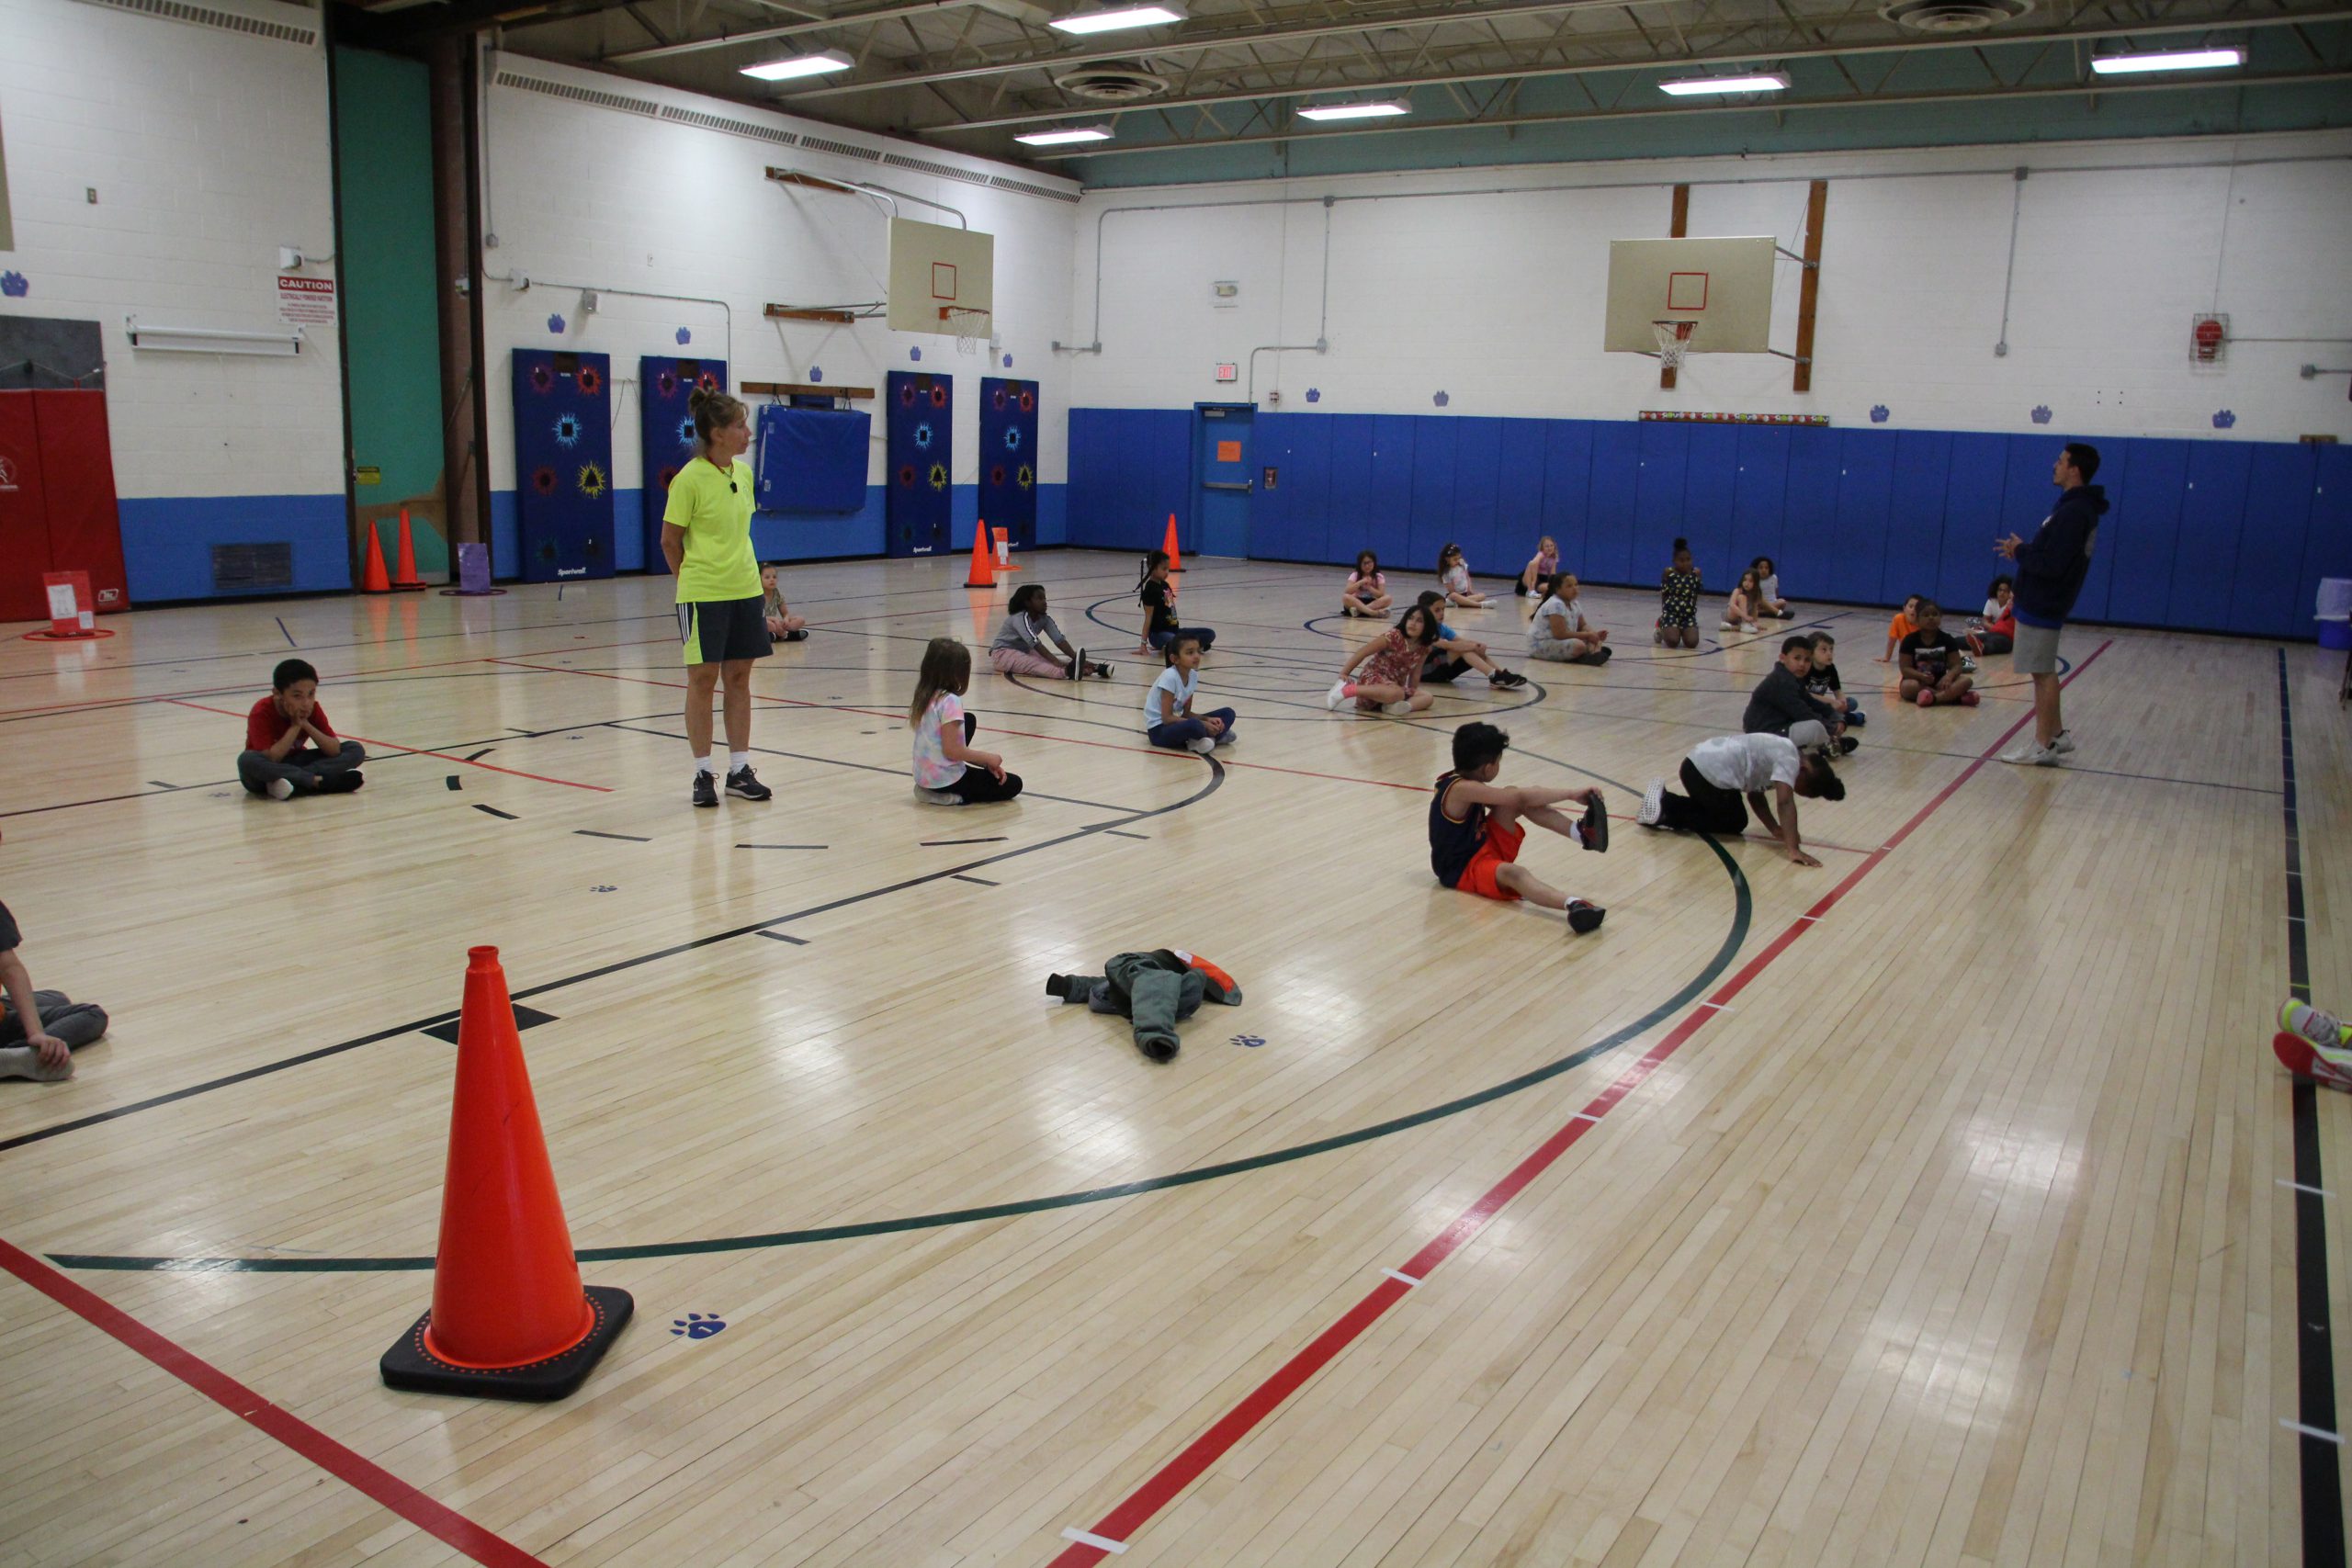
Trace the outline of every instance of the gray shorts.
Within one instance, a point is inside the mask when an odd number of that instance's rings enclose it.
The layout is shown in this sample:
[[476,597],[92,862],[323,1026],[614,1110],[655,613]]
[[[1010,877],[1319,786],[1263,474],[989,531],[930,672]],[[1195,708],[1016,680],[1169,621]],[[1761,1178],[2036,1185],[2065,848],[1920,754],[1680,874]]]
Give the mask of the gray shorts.
[[2012,662],[2013,671],[2025,674],[2054,674],[2058,671],[2061,628],[2034,626],[2019,621],[2017,627]]

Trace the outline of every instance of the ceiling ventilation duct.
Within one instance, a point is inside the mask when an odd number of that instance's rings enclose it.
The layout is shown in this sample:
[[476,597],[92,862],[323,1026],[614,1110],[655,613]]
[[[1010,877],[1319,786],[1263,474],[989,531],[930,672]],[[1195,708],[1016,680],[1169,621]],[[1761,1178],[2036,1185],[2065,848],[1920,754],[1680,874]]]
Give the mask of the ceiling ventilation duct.
[[1169,91],[1169,81],[1132,64],[1113,62],[1084,65],[1054,77],[1057,85],[1077,96],[1100,102],[1130,102],[1155,97]]
[[1881,17],[1908,30],[1937,35],[1970,34],[1987,30],[1996,25],[2022,17],[2032,9],[2031,0],[1898,0],[1880,9]]

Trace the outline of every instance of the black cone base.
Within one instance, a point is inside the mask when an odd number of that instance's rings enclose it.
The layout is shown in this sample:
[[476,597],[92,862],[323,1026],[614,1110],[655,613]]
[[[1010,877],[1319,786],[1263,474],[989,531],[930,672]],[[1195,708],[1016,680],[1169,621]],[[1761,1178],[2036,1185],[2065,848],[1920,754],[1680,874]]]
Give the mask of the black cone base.
[[560,1356],[514,1368],[484,1370],[461,1367],[441,1360],[425,1348],[424,1333],[432,1316],[428,1310],[381,1359],[379,1369],[387,1386],[404,1391],[533,1402],[549,1402],[566,1398],[581,1386],[634,1314],[633,1297],[618,1288],[587,1286],[584,1292],[596,1320],[586,1338]]

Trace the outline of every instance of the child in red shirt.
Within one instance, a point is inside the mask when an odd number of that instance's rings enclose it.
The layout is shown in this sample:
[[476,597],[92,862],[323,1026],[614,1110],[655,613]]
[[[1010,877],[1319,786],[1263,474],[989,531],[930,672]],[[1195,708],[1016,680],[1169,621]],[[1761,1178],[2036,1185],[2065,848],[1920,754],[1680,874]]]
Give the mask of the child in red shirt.
[[317,700],[317,671],[305,660],[291,659],[281,661],[273,672],[273,694],[257,701],[248,715],[246,748],[238,760],[239,779],[248,792],[283,801],[297,793],[346,793],[360,788],[365,781],[358,770],[365,750],[358,742],[339,739]]

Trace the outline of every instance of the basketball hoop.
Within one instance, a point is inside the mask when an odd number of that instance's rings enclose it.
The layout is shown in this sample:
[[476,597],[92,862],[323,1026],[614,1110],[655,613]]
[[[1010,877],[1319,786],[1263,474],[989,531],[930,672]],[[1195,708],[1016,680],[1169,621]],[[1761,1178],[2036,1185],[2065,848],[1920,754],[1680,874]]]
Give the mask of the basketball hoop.
[[968,356],[977,354],[981,344],[989,337],[992,316],[990,310],[951,305],[938,307],[943,332],[951,333],[956,338],[958,353]]
[[1689,338],[1696,323],[1689,321],[1654,320],[1652,323],[1656,335],[1657,350],[1663,370],[1679,371],[1689,350]]

